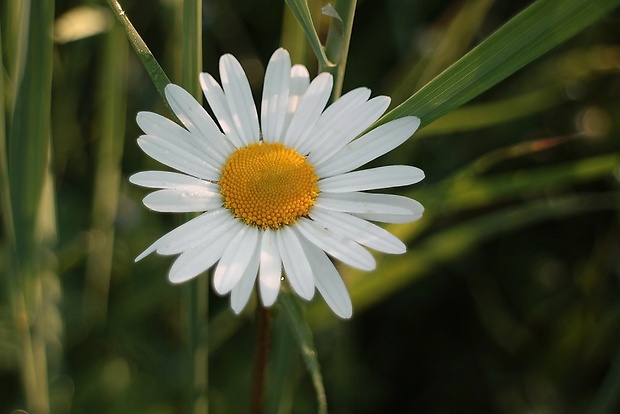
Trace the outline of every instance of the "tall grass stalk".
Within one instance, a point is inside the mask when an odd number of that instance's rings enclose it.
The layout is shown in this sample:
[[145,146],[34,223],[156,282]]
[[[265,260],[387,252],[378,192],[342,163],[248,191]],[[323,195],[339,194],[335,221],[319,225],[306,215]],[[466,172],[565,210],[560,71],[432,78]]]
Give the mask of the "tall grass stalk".
[[48,339],[50,334],[57,334],[58,324],[48,325],[50,313],[54,313],[56,300],[43,285],[51,282],[57,285],[58,281],[51,264],[54,260],[51,251],[56,232],[53,182],[50,169],[50,132],[52,53],[52,33],[54,10],[54,2],[13,1],[7,7],[10,11],[7,44],[12,45],[5,56],[10,60],[6,62],[14,89],[9,95],[9,116],[8,139],[3,143],[2,174],[3,198],[8,196],[10,203],[4,202],[9,257],[9,292],[13,323],[18,343],[17,358],[27,411],[36,414],[50,413],[48,383]]
[[116,24],[105,36],[102,49],[103,63],[101,70],[99,84],[100,104],[98,118],[99,127],[95,129],[101,133],[96,138],[98,142],[96,169],[94,180],[94,195],[91,213],[91,232],[96,244],[87,257],[84,310],[87,320],[96,323],[103,323],[106,317],[109,287],[112,269],[114,238],[115,234],[114,225],[117,209],[121,176],[121,163],[125,130],[126,107],[127,69],[128,50],[126,38],[120,25]]
[[[187,341],[193,373],[190,399],[191,413],[196,414],[207,414],[209,409],[208,400],[208,310],[209,277],[198,277],[184,286],[185,292],[185,307],[187,318]],[[199,75],[202,70],[202,2],[198,0],[183,0],[181,6],[182,23],[180,33],[182,48],[182,86],[194,96],[198,101],[202,103],[202,93],[199,83]]]

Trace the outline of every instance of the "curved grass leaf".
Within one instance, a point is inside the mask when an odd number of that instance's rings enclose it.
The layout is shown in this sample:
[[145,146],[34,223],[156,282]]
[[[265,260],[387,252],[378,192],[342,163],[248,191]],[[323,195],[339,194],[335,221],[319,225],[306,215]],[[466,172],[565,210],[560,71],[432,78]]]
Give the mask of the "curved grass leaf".
[[279,314],[284,315],[289,325],[293,336],[299,347],[303,361],[312,379],[312,382],[317,396],[318,408],[317,412],[323,414],[327,414],[327,402],[322,377],[312,334],[301,307],[299,301],[291,292],[284,291],[279,294],[279,301],[283,311]]
[[620,4],[620,0],[538,0],[507,23],[479,45],[427,84],[407,100],[379,120],[376,125],[404,116],[414,115],[422,119],[422,125],[426,125],[477,96],[551,49],[565,41],[598,20]]
[[321,43],[313,23],[308,5],[306,0],[286,0],[286,4],[287,4],[301,26],[319,62],[319,68],[325,69],[334,66],[334,63],[330,62],[325,53],[325,50]]

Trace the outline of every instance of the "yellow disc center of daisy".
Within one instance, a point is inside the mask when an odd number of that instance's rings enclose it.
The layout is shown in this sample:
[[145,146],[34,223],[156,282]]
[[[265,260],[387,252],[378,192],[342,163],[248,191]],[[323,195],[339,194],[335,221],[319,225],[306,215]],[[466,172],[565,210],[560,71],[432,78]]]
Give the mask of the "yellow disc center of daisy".
[[262,142],[250,144],[246,147],[235,150],[225,163],[219,183],[224,200],[224,206],[233,211],[236,217],[243,219],[248,224],[255,225],[264,229],[269,227],[276,228],[293,223],[300,217],[307,216],[319,192],[317,184],[318,179],[311,164],[307,162],[306,157],[280,143],[271,143]]

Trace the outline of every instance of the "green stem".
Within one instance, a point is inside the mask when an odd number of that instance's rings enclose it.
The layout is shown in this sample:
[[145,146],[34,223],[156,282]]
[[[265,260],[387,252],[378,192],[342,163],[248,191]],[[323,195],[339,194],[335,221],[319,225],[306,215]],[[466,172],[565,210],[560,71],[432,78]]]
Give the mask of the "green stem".
[[117,0],[108,0],[109,4],[126,33],[129,41],[152,80],[159,93],[166,103],[164,90],[165,86],[170,83],[169,79],[131,22],[120,4]]
[[325,51],[329,61],[336,63],[336,66],[328,67],[325,69],[334,75],[334,85],[332,93],[332,101],[337,100],[341,95],[349,48],[355,11],[357,0],[336,0],[334,7],[342,20],[333,17],[328,33],[325,47]]
[[252,392],[251,408],[250,412],[253,414],[262,414],[264,410],[265,388],[269,355],[270,341],[270,326],[271,324],[270,309],[257,304],[255,311],[255,317],[257,329],[256,338],[256,350],[253,373]]
[[[189,321],[188,332],[188,343],[192,365],[192,389],[190,405],[192,414],[207,414],[209,409],[208,400],[208,311],[209,275],[202,275],[188,284],[189,293],[187,303],[187,309]],[[183,0],[181,13],[182,17],[181,28],[178,33],[182,47],[182,86],[200,102],[202,102],[202,93],[199,83],[199,75],[202,69],[202,2],[198,0]]]

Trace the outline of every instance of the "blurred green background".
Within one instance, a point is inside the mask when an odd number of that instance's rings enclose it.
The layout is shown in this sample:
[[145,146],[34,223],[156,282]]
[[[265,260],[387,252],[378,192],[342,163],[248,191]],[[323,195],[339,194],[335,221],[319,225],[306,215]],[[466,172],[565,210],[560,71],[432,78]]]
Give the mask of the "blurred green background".
[[[342,266],[341,271],[353,297],[354,318],[343,322],[332,314],[317,295],[307,310],[322,368],[331,413],[620,413],[620,30],[620,14],[617,10],[460,108],[427,126],[395,152],[382,157],[381,163],[405,163],[423,168],[427,177],[421,184],[400,190],[425,204],[426,214],[418,223],[388,227],[408,244],[408,253],[397,257],[379,256],[377,270],[366,275]],[[24,284],[38,310],[30,316],[34,329],[32,350],[45,353],[50,403],[53,413],[187,413],[192,368],[186,347],[187,287],[171,286],[166,280],[172,257],[150,257],[136,264],[133,259],[153,241],[182,222],[177,216],[150,212],[140,204],[145,191],[129,184],[126,178],[136,171],[161,168],[137,148],[136,112],[147,110],[171,116],[104,1],[55,0],[47,11],[56,28],[51,63],[51,116],[49,170],[45,175],[34,234],[40,246],[36,284]],[[479,0],[360,0],[357,6],[343,91],[366,85],[376,94],[388,94],[396,106],[527,6],[531,2]],[[245,67],[256,95],[260,96],[264,66],[277,46],[294,42],[299,30],[281,1],[203,1],[203,69],[217,76],[220,54],[233,53]],[[210,294],[209,393],[212,413],[242,413],[248,411],[254,341],[253,302],[239,318],[230,311],[227,299]],[[14,103],[19,76],[28,76],[33,88],[23,112],[35,117],[50,91],[35,89],[46,77],[25,66],[32,62],[16,52],[30,27],[18,18],[28,2],[2,0],[0,12],[3,67],[3,144],[10,170],[17,162],[8,143],[19,122],[11,116],[24,104]],[[11,274],[13,255],[7,209],[3,207],[0,301],[0,413],[27,407],[19,374],[23,341]],[[312,384],[275,305],[267,412],[316,413]],[[141,1],[125,0],[122,4],[133,23],[172,81],[181,83],[180,0]],[[296,48],[293,59],[317,73],[311,49]],[[328,23],[317,3],[311,7],[323,37]],[[32,155],[32,165],[45,170],[46,152]]]

